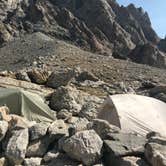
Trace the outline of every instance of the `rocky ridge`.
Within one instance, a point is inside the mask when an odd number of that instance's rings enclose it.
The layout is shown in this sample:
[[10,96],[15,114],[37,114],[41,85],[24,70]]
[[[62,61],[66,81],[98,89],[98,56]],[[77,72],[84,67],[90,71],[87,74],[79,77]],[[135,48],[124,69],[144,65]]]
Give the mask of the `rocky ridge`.
[[[142,45],[149,43],[156,45],[159,43],[160,39],[152,28],[148,14],[141,8],[137,8],[132,4],[126,7],[119,5],[115,0],[91,0],[90,2],[87,0],[72,0],[60,1],[58,0],[54,1],[50,0],[42,1],[37,1],[23,0],[19,1],[15,0],[9,1],[0,1],[0,37],[1,45],[5,42],[12,40],[17,37],[34,32],[41,32],[55,38],[61,39],[87,50],[100,53],[108,56],[115,55],[119,58],[120,57],[126,58],[129,53],[138,45]],[[154,56],[156,55],[150,52],[150,56]],[[159,45],[159,48],[164,51]],[[163,67],[163,65],[159,66],[156,67]],[[160,63],[158,59],[155,60]],[[163,62],[165,68],[165,62]],[[147,64],[152,65],[147,62]]]

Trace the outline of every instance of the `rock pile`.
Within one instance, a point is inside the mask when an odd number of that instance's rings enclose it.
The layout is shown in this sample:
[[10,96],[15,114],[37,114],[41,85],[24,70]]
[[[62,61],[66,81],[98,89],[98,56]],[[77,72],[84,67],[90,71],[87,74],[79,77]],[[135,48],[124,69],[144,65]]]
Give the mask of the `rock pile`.
[[[126,166],[130,165],[139,166],[166,166],[166,138],[161,137],[158,133],[149,133],[146,138],[130,133],[122,133],[119,128],[111,125],[106,121],[98,119],[94,119],[93,121],[85,123],[85,118],[82,123],[81,118],[75,117],[71,117],[70,121],[66,121],[62,119],[56,120],[51,123],[43,123],[30,122],[23,118],[15,115],[15,123],[14,123],[13,115],[10,115],[4,112],[7,108],[0,107],[0,113],[2,114],[0,122],[0,143],[1,147],[0,158],[0,162],[2,166],[15,165],[31,165],[35,166],[42,165],[86,165],[88,166],[97,164],[98,165],[111,165]],[[7,121],[4,114],[8,116],[10,120]],[[28,125],[23,125],[21,121],[22,121]],[[79,123],[80,127],[76,129]]]

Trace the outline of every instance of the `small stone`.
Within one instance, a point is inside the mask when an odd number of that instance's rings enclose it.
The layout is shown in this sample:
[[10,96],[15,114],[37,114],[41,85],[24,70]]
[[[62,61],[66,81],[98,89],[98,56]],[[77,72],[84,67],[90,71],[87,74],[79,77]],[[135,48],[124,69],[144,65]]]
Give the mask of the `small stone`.
[[34,158],[33,157],[29,158],[25,158],[23,164],[25,166],[40,166],[41,164],[42,158],[36,158],[38,157]]
[[1,157],[0,160],[0,166],[8,166],[7,159],[6,161],[5,157]]
[[48,152],[44,155],[43,160],[46,162],[48,162],[56,158],[59,154],[57,151],[58,150],[53,150]]
[[53,122],[49,127],[48,132],[51,138],[59,139],[64,136],[68,134],[68,128],[66,124],[65,124],[63,120],[57,120]]
[[[119,166],[148,166],[148,164],[142,159],[138,157],[123,157],[123,158],[119,160]],[[111,165],[111,162],[110,163]]]

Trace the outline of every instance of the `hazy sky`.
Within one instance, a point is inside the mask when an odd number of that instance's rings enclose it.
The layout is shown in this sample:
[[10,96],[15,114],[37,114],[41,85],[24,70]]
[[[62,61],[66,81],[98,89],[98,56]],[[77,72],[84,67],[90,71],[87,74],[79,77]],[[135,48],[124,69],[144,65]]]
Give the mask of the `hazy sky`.
[[146,11],[147,11],[150,17],[152,24],[152,25],[154,29],[161,38],[165,37],[166,33],[166,0],[117,0],[117,1],[120,5],[124,5],[125,6],[131,3],[135,4],[135,6],[140,7],[140,6]]

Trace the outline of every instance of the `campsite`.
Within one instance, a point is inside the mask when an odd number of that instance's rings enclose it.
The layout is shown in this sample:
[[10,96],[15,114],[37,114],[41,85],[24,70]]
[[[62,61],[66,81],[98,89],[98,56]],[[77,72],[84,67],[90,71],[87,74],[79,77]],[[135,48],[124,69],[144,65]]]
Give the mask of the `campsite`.
[[0,166],[166,166],[166,39],[165,32],[166,0],[151,1],[141,0],[18,0],[0,0]]

